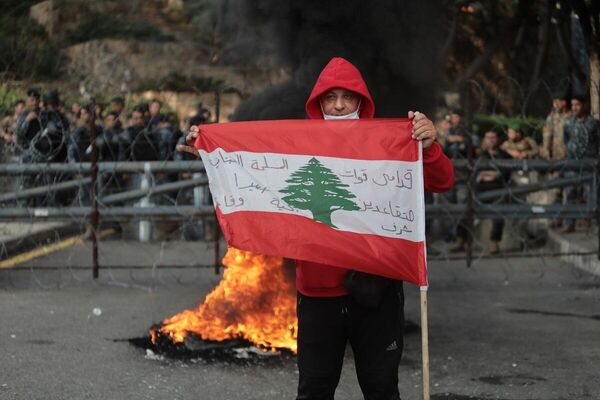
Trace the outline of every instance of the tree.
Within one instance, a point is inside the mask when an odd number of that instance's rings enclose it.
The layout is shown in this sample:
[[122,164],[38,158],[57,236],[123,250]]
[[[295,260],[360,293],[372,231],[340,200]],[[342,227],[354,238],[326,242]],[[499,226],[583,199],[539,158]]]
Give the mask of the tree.
[[577,15],[583,31],[585,42],[586,50],[588,54],[590,77],[588,84],[590,89],[591,109],[592,115],[596,118],[600,118],[600,1],[596,0],[587,1],[583,0],[571,0],[573,10]]
[[349,185],[343,184],[337,175],[318,160],[312,157],[307,164],[291,174],[290,178],[285,181],[290,185],[278,192],[286,194],[282,199],[291,206],[299,209],[311,211],[314,220],[325,224],[334,228],[338,228],[331,222],[331,215],[334,211],[341,210],[351,211],[360,209],[351,199],[357,197],[346,189]]
[[[448,59],[447,70],[450,88],[461,93],[466,110],[476,109],[511,115],[530,113],[539,116],[546,115],[551,100],[551,92],[562,88],[567,81],[572,90],[590,90],[592,113],[596,115],[600,114],[600,0],[453,0],[448,2],[451,24],[445,47]],[[589,61],[589,65],[584,64],[579,52],[583,52]],[[482,102],[474,106],[469,105],[469,99]],[[573,33],[580,28],[582,32],[580,39]]]

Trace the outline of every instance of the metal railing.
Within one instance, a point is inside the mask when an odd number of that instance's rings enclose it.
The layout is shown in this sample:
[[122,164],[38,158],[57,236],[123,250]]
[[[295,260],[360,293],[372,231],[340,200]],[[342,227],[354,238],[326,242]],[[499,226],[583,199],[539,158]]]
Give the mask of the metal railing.
[[[98,228],[97,218],[107,221],[139,220],[139,240],[146,241],[150,238],[149,220],[186,220],[192,218],[214,221],[214,210],[208,200],[207,181],[202,162],[198,161],[148,162],[97,162],[96,190],[92,190],[92,179],[86,176],[94,171],[92,163],[28,164],[0,164],[0,176],[20,177],[47,174],[61,174],[72,178],[54,183],[0,194],[0,221],[89,219],[93,230]],[[552,161],[540,160],[501,160],[454,160],[454,169],[465,177],[456,185],[468,191],[467,201],[447,204],[427,204],[426,209],[427,218],[461,220],[468,231],[466,257],[468,266],[472,260],[473,225],[476,218],[531,219],[581,218],[599,219],[598,174],[599,162],[595,159]],[[503,188],[480,191],[475,190],[474,177],[482,170],[517,171],[544,173],[554,173],[554,177],[519,186],[507,185]],[[532,204],[524,200],[525,196],[537,192],[569,187],[583,184],[589,187],[586,204]],[[32,206],[14,204],[21,201],[50,192],[70,191],[75,189],[92,194],[89,204]],[[102,185],[109,177],[124,174],[133,174],[138,184],[117,193],[106,193]],[[153,204],[151,199],[155,196],[187,189],[193,189],[193,200],[187,204]],[[177,180],[156,184],[156,174],[177,173],[194,173],[190,179]],[[560,176],[557,172],[576,172],[575,176]],[[519,201],[497,201],[504,198],[515,199]],[[598,239],[600,245],[600,233]]]

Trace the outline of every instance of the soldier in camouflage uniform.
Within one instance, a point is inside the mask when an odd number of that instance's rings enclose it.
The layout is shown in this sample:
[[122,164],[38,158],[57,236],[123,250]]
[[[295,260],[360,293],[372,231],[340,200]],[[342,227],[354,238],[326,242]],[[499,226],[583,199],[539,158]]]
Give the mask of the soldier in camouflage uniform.
[[25,103],[23,100],[19,100],[15,103],[13,115],[7,116],[0,121],[0,133],[1,137],[0,144],[1,151],[0,162],[16,162],[15,158],[18,154],[18,148],[14,134],[16,129],[17,122],[25,109]]
[[564,141],[564,136],[563,127],[566,120],[571,115],[568,106],[568,100],[566,96],[556,94],[553,99],[553,108],[550,114],[547,116],[543,130],[543,143],[540,154],[544,159],[551,160],[561,160],[566,158],[566,147]]
[[[533,159],[539,155],[539,146],[533,138],[524,136],[520,124],[515,123],[508,126],[508,139],[502,144],[500,148],[507,153],[514,159],[522,160],[527,159]],[[537,175],[531,173],[523,170],[518,170],[511,173],[511,183],[517,186],[527,185],[537,180]],[[528,220],[521,220],[518,224],[520,230],[523,234],[526,240],[535,240],[534,235],[530,232]],[[521,201],[529,201],[526,196],[516,197]]]
[[[566,146],[564,142],[564,132],[563,127],[566,120],[571,115],[567,97],[564,91],[554,93],[553,100],[553,107],[551,112],[546,119],[543,130],[543,143],[540,152],[541,157],[547,160],[562,160],[566,158],[567,153]],[[548,204],[562,204],[563,200],[563,192],[562,188],[548,189],[546,200]],[[547,174],[546,179],[550,180],[557,179],[563,174],[560,172],[552,172]],[[552,227],[560,226],[560,220],[556,220],[551,223]]]
[[[597,158],[600,130],[600,126],[599,121],[588,114],[587,105],[587,99],[583,96],[574,96],[571,103],[572,115],[565,121],[564,128],[564,139],[567,150],[567,159],[574,160],[580,160],[586,158]],[[577,184],[566,189],[567,194],[566,204],[575,204],[582,199],[578,196],[579,188]],[[564,233],[575,231],[575,219],[565,221],[565,225],[561,231]],[[579,175],[581,171],[566,171],[565,176],[575,177]],[[590,190],[586,185],[586,193]]]
[[531,159],[535,157],[539,154],[539,147],[535,140],[530,137],[524,137],[519,126],[515,125],[511,125],[508,129],[508,139],[501,145],[501,149],[510,155],[512,158],[521,160],[526,159]]
[[[0,121],[0,163],[15,163],[19,161],[20,157],[20,152],[14,136],[17,121],[21,114],[25,108],[25,102],[22,100],[15,102],[13,115],[7,116]],[[9,192],[17,190],[18,186],[17,184],[18,180],[10,176],[0,176],[0,188],[6,192]]]

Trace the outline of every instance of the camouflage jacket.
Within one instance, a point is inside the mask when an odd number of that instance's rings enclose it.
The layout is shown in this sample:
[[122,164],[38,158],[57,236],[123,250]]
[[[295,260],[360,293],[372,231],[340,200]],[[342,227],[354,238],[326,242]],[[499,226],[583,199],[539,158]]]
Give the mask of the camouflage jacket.
[[16,119],[12,116],[5,116],[0,122],[0,133],[3,134],[7,132],[12,132],[14,133],[16,125]]
[[514,150],[525,153],[525,159],[531,159],[537,156],[539,152],[539,148],[535,140],[529,137],[523,137],[520,141],[514,142],[508,140],[503,143],[500,148],[506,152],[509,153]]
[[543,144],[540,152],[542,157],[549,160],[558,160],[565,159],[567,155],[567,151],[564,139],[564,132],[563,127],[566,120],[571,114],[562,114],[554,110],[547,116],[543,131]]
[[589,115],[582,119],[578,119],[573,116],[566,119],[564,126],[564,140],[567,150],[567,157],[570,159],[595,158],[598,156],[598,149],[600,130],[599,121]]

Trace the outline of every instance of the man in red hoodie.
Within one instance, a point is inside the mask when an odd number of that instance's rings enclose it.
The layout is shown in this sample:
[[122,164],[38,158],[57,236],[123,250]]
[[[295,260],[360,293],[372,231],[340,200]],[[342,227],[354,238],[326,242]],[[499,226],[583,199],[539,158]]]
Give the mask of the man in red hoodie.
[[[365,399],[399,399],[398,384],[398,368],[403,348],[403,309],[404,297],[401,283],[389,279],[351,272],[354,282],[352,288],[348,283],[349,270],[305,261],[296,261],[296,281],[298,293],[298,356],[299,376],[298,399],[332,399],[340,377],[346,344],[349,340],[354,354],[357,376]],[[373,118],[375,113],[374,102],[358,69],[345,59],[337,57],[331,60],[320,74],[305,106],[309,119],[356,119]],[[427,192],[439,192],[447,190],[453,186],[454,172],[452,164],[435,141],[436,133],[434,125],[423,113],[409,111],[408,115],[413,121],[413,137],[423,143],[424,185]],[[374,305],[373,297],[379,298]],[[346,286],[351,287],[351,294]]]
[[[297,260],[296,267],[298,330],[298,365],[299,371],[298,400],[313,399],[333,399],[341,373],[346,345],[349,340],[353,350],[358,380],[365,399],[399,399],[398,382],[398,369],[403,347],[403,312],[404,296],[401,282],[332,266]],[[332,59],[322,71],[305,106],[309,119],[356,119],[373,118],[375,113],[374,102],[358,69],[345,59],[337,57]],[[413,119],[413,137],[423,143],[424,186],[426,191],[439,192],[447,190],[453,186],[454,172],[452,164],[435,141],[436,133],[433,123],[422,113],[409,111],[408,118]],[[192,146],[199,132],[193,126],[186,141]],[[194,147],[180,146],[180,150],[197,153]]]

